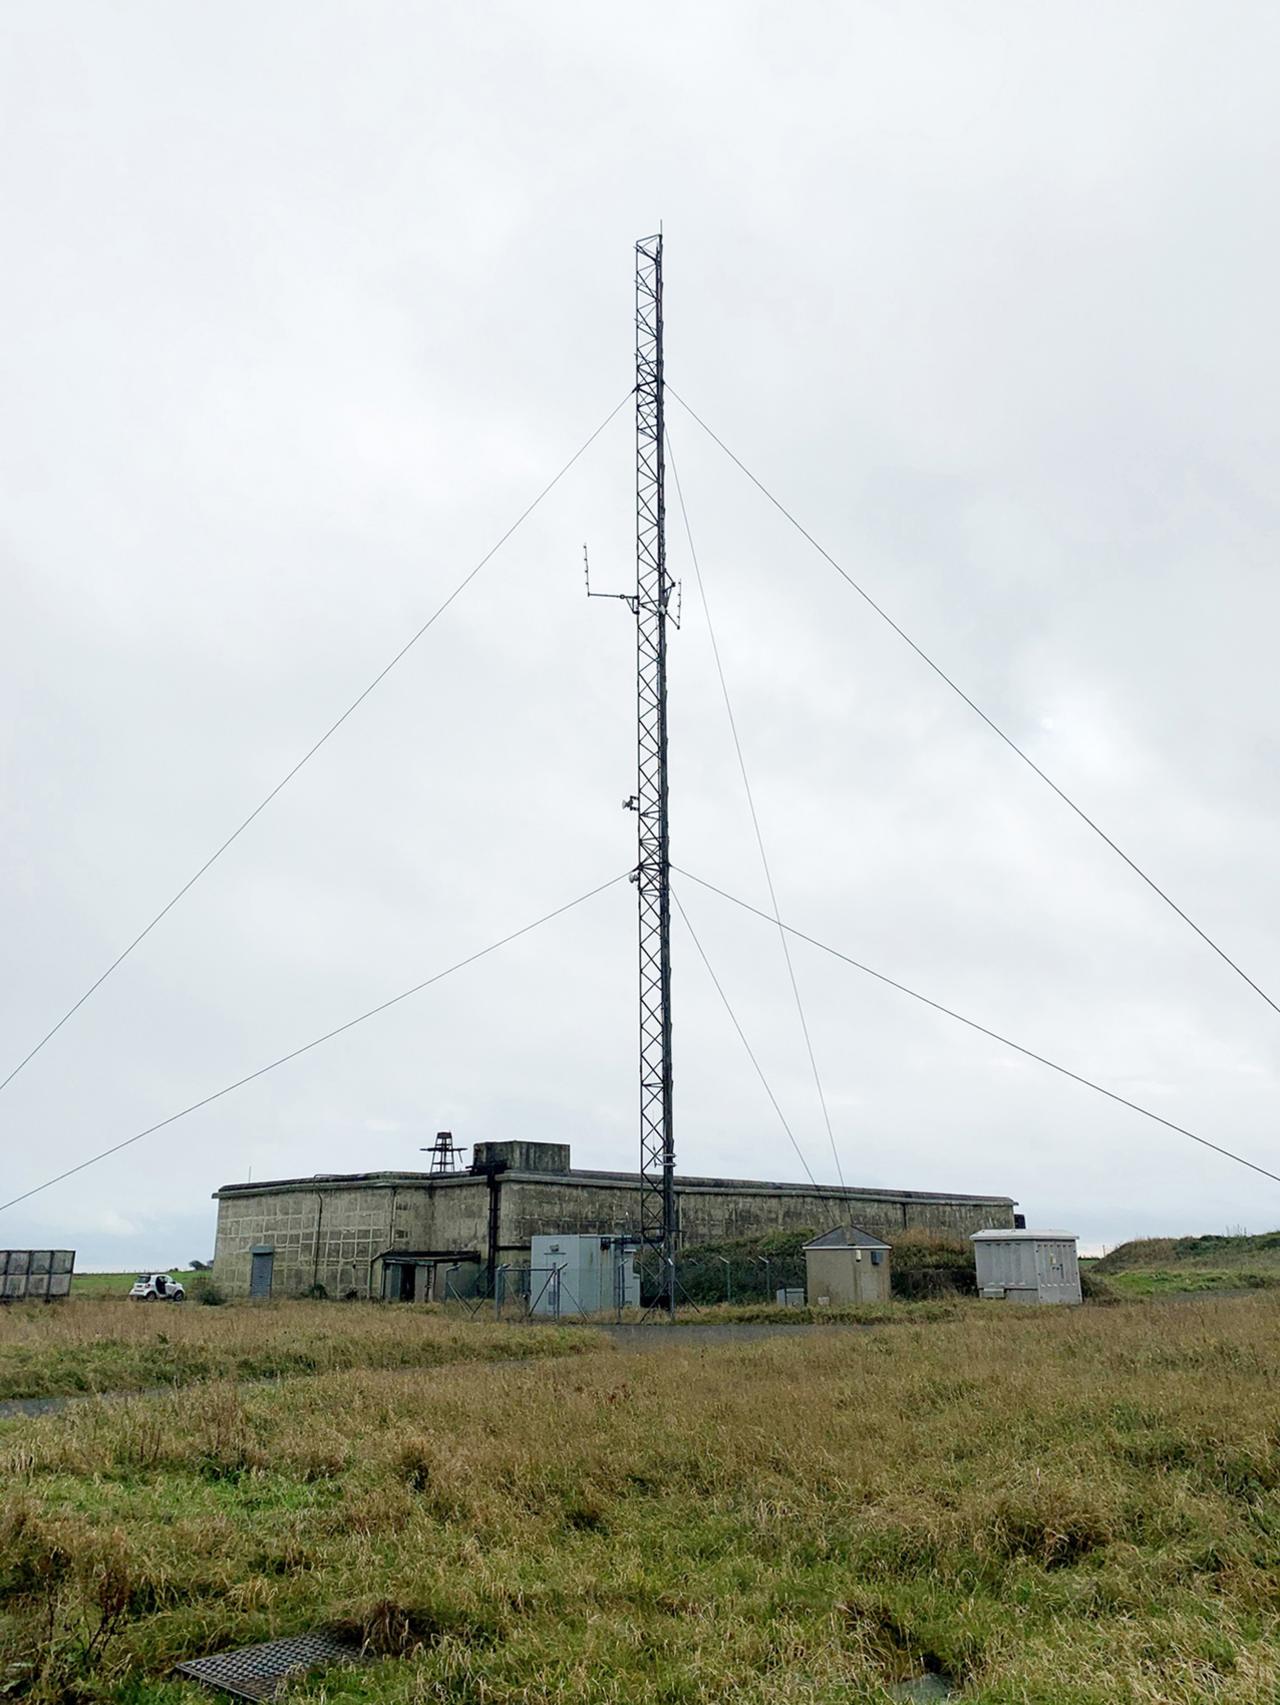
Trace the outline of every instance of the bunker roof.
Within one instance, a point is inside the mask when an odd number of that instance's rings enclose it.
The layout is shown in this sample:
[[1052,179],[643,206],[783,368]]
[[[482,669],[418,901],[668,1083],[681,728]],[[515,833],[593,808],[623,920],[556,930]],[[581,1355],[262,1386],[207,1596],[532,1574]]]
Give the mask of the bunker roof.
[[[1014,1198],[995,1194],[974,1195],[955,1192],[849,1186],[843,1189],[805,1183],[695,1176],[676,1174],[676,1188],[682,1191],[734,1192],[821,1197],[846,1202],[972,1204],[986,1207],[1014,1205]],[[347,1174],[322,1173],[309,1176],[227,1183],[212,1192],[214,1199],[271,1194],[278,1192],[357,1189],[486,1187],[485,1174],[469,1169],[445,1174],[396,1170],[359,1172]],[[504,1183],[516,1182],[639,1189],[639,1174],[570,1168],[559,1173],[511,1168],[499,1174]]]

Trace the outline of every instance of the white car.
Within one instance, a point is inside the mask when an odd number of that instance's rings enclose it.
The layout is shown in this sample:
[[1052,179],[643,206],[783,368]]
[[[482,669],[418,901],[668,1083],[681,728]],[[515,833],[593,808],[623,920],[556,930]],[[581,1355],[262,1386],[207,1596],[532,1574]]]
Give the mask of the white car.
[[185,1299],[185,1291],[183,1285],[167,1274],[145,1274],[139,1276],[129,1292],[130,1299],[143,1301],[162,1300],[181,1302]]

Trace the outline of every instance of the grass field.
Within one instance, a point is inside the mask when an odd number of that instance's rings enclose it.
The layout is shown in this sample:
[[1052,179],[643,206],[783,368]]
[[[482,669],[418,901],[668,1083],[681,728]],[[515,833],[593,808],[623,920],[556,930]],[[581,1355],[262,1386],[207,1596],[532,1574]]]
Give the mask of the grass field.
[[[1280,1305],[1266,1292],[1245,1300],[1036,1312],[968,1304],[946,1319],[729,1346],[686,1339],[637,1355],[574,1338],[578,1356],[322,1375],[238,1389],[225,1382],[0,1427],[0,1689],[22,1699],[176,1705],[202,1696],[165,1676],[179,1658],[278,1635],[336,1626],[361,1633],[386,1662],[305,1684],[304,1697],[331,1705],[533,1705],[537,1701],[791,1705],[892,1699],[891,1685],[929,1670],[949,1675],[960,1699],[991,1705],[1270,1705],[1280,1694]],[[189,1312],[256,1332],[326,1331],[370,1345],[377,1318],[412,1333],[415,1311],[291,1307]],[[438,1324],[483,1346],[501,1328]],[[133,1315],[104,1305],[100,1330]],[[42,1330],[66,1330],[45,1310]]]
[[[72,1296],[85,1299],[104,1298],[125,1299],[139,1275],[135,1269],[127,1272],[95,1273],[72,1273]],[[188,1290],[195,1275],[193,1271],[175,1268],[158,1268],[153,1271],[168,1273]]]
[[1280,1231],[1254,1235],[1212,1235],[1135,1240],[1121,1245],[1089,1266],[1118,1295],[1135,1298],[1238,1292],[1280,1286]]
[[349,1368],[428,1368],[448,1362],[582,1352],[593,1344],[591,1329],[499,1326],[418,1308],[393,1311],[378,1305],[293,1302],[272,1307],[204,1308],[192,1304],[120,1306],[112,1301],[75,1301],[61,1305],[0,1310],[0,1400],[93,1392],[139,1392],[215,1379],[242,1381],[327,1372]]

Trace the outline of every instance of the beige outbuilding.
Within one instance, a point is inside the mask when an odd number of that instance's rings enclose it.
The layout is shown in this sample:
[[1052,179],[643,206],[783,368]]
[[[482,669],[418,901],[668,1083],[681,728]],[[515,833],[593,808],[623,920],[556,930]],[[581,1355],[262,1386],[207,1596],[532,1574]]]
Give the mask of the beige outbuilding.
[[890,1298],[890,1263],[891,1245],[859,1227],[848,1225],[837,1227],[804,1245],[806,1265],[806,1299],[810,1307],[833,1307],[866,1302],[887,1302]]

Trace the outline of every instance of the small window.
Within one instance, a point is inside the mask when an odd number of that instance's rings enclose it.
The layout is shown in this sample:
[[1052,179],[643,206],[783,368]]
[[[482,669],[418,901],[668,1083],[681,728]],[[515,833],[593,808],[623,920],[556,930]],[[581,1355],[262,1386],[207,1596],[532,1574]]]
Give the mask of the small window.
[[871,1263],[877,1266],[881,1265],[883,1260],[883,1251],[878,1249],[871,1250]]

